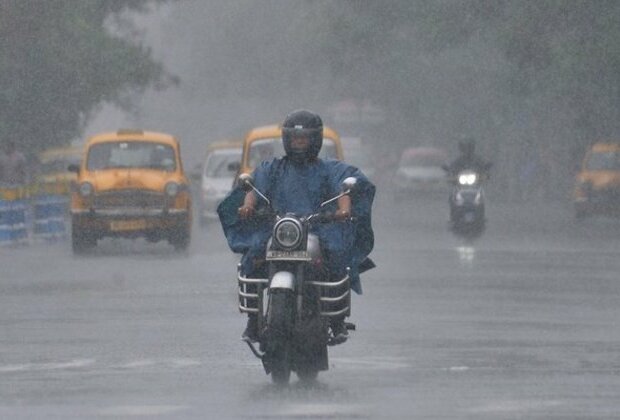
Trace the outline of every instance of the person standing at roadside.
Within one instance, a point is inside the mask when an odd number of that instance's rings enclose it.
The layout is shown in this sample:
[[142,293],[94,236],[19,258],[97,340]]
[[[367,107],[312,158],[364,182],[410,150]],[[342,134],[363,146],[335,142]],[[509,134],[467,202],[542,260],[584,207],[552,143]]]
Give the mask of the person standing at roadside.
[[22,187],[26,185],[28,181],[28,177],[27,162],[24,154],[17,150],[15,143],[11,140],[5,140],[3,144],[2,153],[0,156],[0,185],[8,187]]

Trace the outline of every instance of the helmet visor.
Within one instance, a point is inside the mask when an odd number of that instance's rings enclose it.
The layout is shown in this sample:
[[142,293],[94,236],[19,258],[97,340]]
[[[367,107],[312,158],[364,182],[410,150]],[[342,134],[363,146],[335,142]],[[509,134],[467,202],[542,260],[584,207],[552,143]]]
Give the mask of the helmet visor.
[[304,137],[310,139],[314,136],[320,133],[321,130],[316,128],[303,128],[300,126],[293,127],[282,127],[283,136],[288,136],[291,138],[300,137]]

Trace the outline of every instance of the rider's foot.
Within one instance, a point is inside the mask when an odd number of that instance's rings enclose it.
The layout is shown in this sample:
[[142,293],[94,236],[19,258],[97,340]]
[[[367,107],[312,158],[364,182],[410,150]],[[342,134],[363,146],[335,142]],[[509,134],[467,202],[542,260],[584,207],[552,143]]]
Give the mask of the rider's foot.
[[331,344],[340,344],[345,342],[348,338],[349,334],[344,320],[336,320],[331,323],[332,338],[330,339]]
[[245,341],[254,342],[258,341],[258,321],[256,316],[248,316],[248,319],[246,328],[242,334],[242,340]]

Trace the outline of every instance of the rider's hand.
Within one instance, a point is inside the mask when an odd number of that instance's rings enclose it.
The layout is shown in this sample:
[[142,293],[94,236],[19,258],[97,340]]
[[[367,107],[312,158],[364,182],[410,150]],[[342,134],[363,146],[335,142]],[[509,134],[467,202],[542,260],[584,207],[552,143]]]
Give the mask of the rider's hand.
[[255,211],[254,207],[250,206],[246,206],[244,205],[238,209],[238,214],[241,219],[247,219],[251,217],[254,213]]
[[338,208],[334,214],[334,219],[337,221],[345,221],[351,218],[351,199],[349,195],[343,195],[338,200]]
[[334,219],[337,221],[344,221],[350,219],[351,215],[350,211],[345,210],[341,209],[338,209],[334,214]]

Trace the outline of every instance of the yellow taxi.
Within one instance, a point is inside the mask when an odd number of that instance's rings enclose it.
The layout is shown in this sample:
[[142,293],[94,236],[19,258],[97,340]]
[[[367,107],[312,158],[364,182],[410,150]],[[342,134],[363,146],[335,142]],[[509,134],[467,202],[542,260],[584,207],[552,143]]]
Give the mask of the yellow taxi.
[[83,152],[83,147],[79,146],[71,146],[69,147],[60,147],[45,150],[39,154],[38,159],[40,164],[37,179],[37,192],[41,194],[51,194],[68,195],[72,184],[76,182],[77,178],[76,174],[67,171],[68,166],[72,164],[78,164],[81,160]]
[[598,142],[592,145],[585,155],[579,172],[576,177],[576,181],[573,196],[576,219],[582,219],[587,216],[596,214],[620,216],[620,141],[618,142]]
[[[282,141],[282,134],[281,125],[274,124],[254,128],[249,131],[244,138],[241,162],[237,175],[244,173],[250,173],[257,167],[260,162],[278,157],[284,156],[285,152]],[[324,126],[323,131],[323,141],[319,156],[323,159],[327,158],[339,160],[344,160],[342,144],[339,134],[331,128]]]
[[189,187],[189,181],[184,172],[181,158],[179,141],[169,134],[137,130],[118,130],[120,131],[98,134],[87,140],[81,164],[68,167],[70,171],[77,173],[77,183],[71,195],[72,242],[73,252],[79,253],[95,246],[98,239],[105,237],[143,237],[152,242],[166,240],[178,250],[183,250],[189,247],[192,217],[191,195]]

